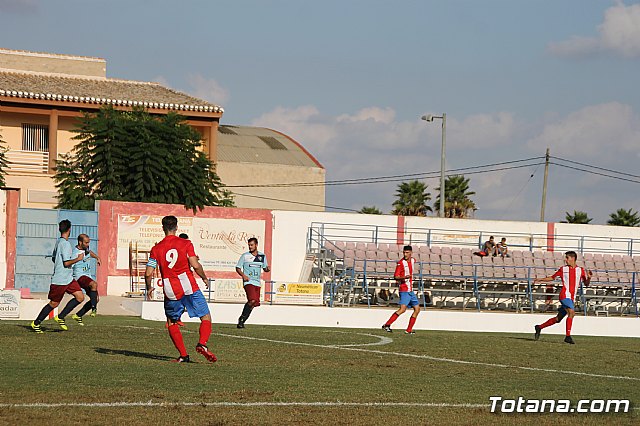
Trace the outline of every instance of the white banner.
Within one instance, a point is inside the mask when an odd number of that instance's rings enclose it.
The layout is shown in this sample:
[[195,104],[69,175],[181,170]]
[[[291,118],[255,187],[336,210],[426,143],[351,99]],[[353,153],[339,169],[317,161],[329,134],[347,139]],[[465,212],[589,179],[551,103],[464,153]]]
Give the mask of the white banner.
[[274,303],[277,304],[315,305],[323,305],[323,284],[319,283],[275,283]]
[[[245,303],[247,300],[246,294],[243,287],[242,279],[216,279],[212,287],[213,292],[212,295],[212,300],[218,302],[232,302]],[[264,281],[261,281],[261,294],[260,298],[261,302],[265,300],[265,285]]]
[[20,290],[0,290],[0,318],[19,318],[20,308]]

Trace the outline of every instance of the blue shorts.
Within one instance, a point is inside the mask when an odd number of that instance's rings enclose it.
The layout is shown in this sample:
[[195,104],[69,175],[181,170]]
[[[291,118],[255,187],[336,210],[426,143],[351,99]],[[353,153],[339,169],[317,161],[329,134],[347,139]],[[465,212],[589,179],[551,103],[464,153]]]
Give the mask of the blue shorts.
[[420,304],[417,298],[417,297],[413,291],[409,291],[411,292],[400,292],[400,298],[399,305],[405,305],[410,308],[411,308]]
[[575,310],[575,306],[573,300],[569,298],[565,298],[560,300],[561,305],[558,309],[559,313],[564,317],[567,313],[566,308],[570,309]]
[[180,300],[170,300],[165,297],[164,306],[166,317],[174,321],[178,321],[186,308],[188,315],[192,318],[196,317],[200,318],[210,313],[206,299],[200,290],[199,290],[191,295],[184,295]]

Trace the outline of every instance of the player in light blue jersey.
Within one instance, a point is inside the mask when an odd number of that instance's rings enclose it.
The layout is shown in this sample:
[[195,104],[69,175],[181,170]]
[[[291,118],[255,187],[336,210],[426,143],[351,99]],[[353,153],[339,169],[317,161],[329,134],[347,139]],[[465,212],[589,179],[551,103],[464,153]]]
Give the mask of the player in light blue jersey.
[[247,296],[247,302],[244,306],[242,313],[238,321],[237,328],[244,328],[246,320],[248,319],[254,307],[260,306],[260,294],[261,284],[260,277],[262,271],[266,272],[270,272],[266,256],[263,252],[258,252],[258,242],[257,238],[253,237],[248,240],[248,245],[249,251],[241,255],[236,267],[236,272],[242,277],[245,292]]
[[99,299],[98,295],[97,282],[91,272],[91,259],[95,259],[98,266],[101,264],[101,260],[90,248],[90,237],[86,234],[80,234],[78,237],[78,243],[73,250],[75,258],[82,253],[84,255],[83,259],[72,266],[74,278],[89,297],[90,300],[75,314],[71,317],[77,321],[79,325],[84,325],[82,317],[91,309],[91,316],[95,317],[97,313],[97,306]]
[[31,328],[37,333],[43,333],[40,325],[59,304],[65,293],[71,294],[74,298],[70,300],[62,311],[52,319],[58,323],[62,330],[69,330],[64,320],[65,316],[69,313],[84,300],[84,295],[80,286],[73,278],[72,266],[76,263],[81,261],[84,257],[83,252],[74,258],[71,245],[68,241],[71,230],[71,222],[68,220],[62,220],[59,224],[60,237],[55,246],[52,258],[54,263],[54,273],[51,278],[51,283],[48,297],[49,303],[43,307],[36,319],[31,324]]

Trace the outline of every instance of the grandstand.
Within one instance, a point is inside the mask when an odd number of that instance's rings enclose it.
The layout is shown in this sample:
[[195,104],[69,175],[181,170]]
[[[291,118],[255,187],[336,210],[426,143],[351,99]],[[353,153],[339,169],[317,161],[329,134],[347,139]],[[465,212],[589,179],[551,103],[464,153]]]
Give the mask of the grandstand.
[[[439,231],[413,229],[409,235],[429,235],[428,239],[412,243],[417,266],[416,279],[418,294],[424,305],[439,308],[539,312],[557,308],[557,288],[553,283],[533,284],[535,279],[552,275],[564,262],[564,252],[569,249],[579,252],[578,262],[594,273],[589,288],[580,288],[577,307],[586,315],[638,315],[636,290],[637,276],[640,271],[640,255],[632,256],[622,248],[604,249],[605,253],[593,253],[598,239],[583,237],[574,241],[574,246],[558,247],[554,250],[535,243],[545,239],[533,234],[504,235],[515,242],[508,258],[474,256],[489,233],[448,231],[456,233],[456,242],[438,239]],[[397,288],[393,279],[396,262],[402,255],[402,246],[389,233],[396,230],[377,226],[373,227],[315,223],[308,230],[308,252],[315,255],[314,278],[326,283],[327,303],[332,306],[359,304],[387,306],[397,301]],[[633,247],[633,241],[620,241],[622,247]],[[345,235],[352,235],[351,239],[339,238]]]

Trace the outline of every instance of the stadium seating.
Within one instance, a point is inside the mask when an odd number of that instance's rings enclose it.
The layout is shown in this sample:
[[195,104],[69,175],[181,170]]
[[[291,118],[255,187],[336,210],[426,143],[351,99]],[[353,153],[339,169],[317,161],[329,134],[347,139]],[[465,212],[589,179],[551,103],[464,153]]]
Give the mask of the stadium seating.
[[[557,303],[557,284],[533,284],[533,280],[551,275],[564,263],[564,252],[512,250],[509,257],[484,257],[474,256],[471,248],[419,245],[413,244],[413,255],[417,262],[415,276],[419,296],[430,300],[435,307],[471,309],[502,309],[535,311],[555,308]],[[345,303],[387,304],[377,296],[380,290],[397,291],[393,278],[396,263],[402,256],[402,245],[387,243],[376,244],[369,242],[326,241],[322,249],[335,263],[336,288],[340,294],[334,296]],[[604,312],[614,314],[635,313],[635,282],[640,281],[640,256],[612,254],[586,253],[578,256],[578,263],[593,271],[591,286],[586,289],[578,302],[579,308],[590,313]]]

